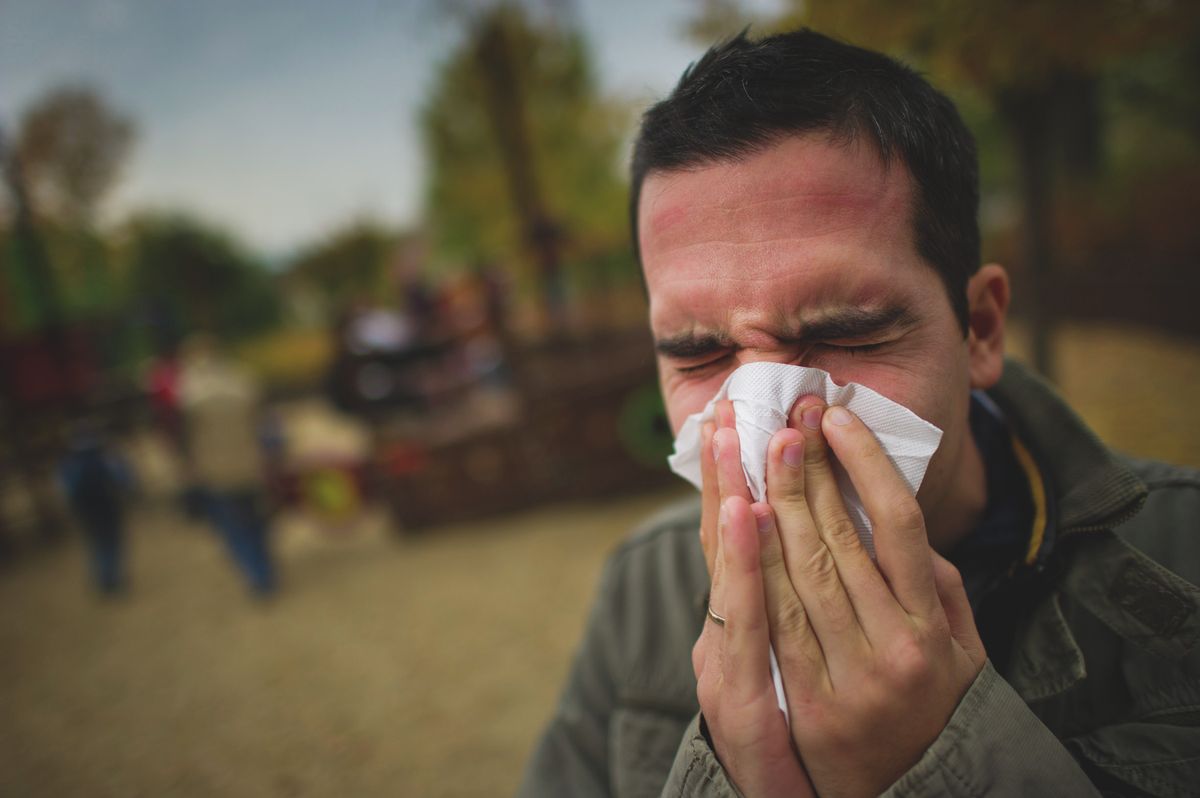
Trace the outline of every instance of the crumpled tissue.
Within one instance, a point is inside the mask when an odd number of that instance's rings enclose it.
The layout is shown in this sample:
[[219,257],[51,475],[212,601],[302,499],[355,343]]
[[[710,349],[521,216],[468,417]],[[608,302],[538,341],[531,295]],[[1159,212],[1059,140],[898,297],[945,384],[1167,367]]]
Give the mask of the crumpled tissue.
[[[740,445],[742,466],[751,495],[756,502],[766,500],[766,460],[769,441],[775,432],[787,426],[789,412],[798,397],[811,394],[823,397],[828,405],[843,405],[857,415],[872,432],[913,493],[919,488],[930,460],[940,443],[942,431],[901,405],[860,384],[837,385],[829,373],[820,369],[768,362],[756,362],[742,366],[733,372],[702,411],[687,417],[675,442],[675,451],[668,459],[671,470],[701,488],[702,424],[715,418],[715,405],[719,400],[732,400]],[[839,463],[834,460],[834,471],[849,514],[867,551],[875,556],[870,522],[851,480]]]

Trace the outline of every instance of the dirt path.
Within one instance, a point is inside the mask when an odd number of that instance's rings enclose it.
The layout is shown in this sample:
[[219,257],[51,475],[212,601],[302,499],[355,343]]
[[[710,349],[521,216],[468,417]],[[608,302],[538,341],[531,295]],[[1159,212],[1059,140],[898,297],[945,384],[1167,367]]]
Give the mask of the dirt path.
[[99,603],[84,590],[82,552],[73,546],[42,556],[0,581],[0,794],[19,796],[497,796],[511,793],[538,729],[550,712],[605,552],[638,520],[662,503],[662,496],[590,506],[549,509],[496,523],[445,530],[436,536],[396,541],[376,517],[343,539],[321,536],[294,520],[283,527],[284,594],[262,607],[247,599],[215,538],[164,508],[140,513],[133,534],[134,591],[122,601]]

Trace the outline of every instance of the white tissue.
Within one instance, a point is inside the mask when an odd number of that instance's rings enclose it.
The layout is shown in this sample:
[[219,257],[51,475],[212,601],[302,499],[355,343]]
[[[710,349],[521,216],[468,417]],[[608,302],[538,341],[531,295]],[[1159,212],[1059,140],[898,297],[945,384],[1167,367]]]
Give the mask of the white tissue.
[[[828,405],[842,405],[854,412],[875,435],[914,495],[920,486],[929,462],[940,442],[942,431],[902,406],[860,384],[837,385],[828,372],[819,369],[767,362],[757,362],[742,366],[733,372],[702,411],[687,418],[675,442],[675,452],[668,459],[671,470],[701,488],[702,425],[715,417],[715,402],[726,399],[732,400],[741,451],[741,461],[751,495],[758,502],[766,499],[765,471],[768,444],[774,433],[787,426],[789,413],[796,399],[807,394],[822,396]],[[835,460],[834,471],[848,512],[867,551],[874,557],[874,549],[870,520],[845,470]]]

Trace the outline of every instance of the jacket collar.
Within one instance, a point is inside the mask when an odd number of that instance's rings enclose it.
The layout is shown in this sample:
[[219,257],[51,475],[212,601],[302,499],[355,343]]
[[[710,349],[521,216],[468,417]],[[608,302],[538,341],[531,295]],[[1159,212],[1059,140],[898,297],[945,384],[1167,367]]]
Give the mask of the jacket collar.
[[1048,384],[1015,362],[1008,360],[999,383],[987,393],[1006,414],[1015,435],[1028,449],[1044,481],[1050,522],[1060,537],[1111,528],[1135,515],[1145,501],[1148,492],[1145,484],[1103,445]]
[[[1017,657],[1008,679],[1026,701],[1044,700],[1060,693],[1087,677],[1087,662],[1062,611],[1060,593],[1083,605],[1121,638],[1157,656],[1172,659],[1186,655],[1200,640],[1200,590],[1147,557],[1112,531],[1139,512],[1147,499],[1148,486],[1106,448],[1045,382],[1014,362],[1007,361],[1002,379],[989,395],[1002,408],[1017,439],[1028,449],[1044,487],[1047,518],[1045,556],[1050,554],[1056,541],[1064,545],[1063,560],[1076,560],[1075,555],[1084,555],[1075,565],[1067,565],[1056,579],[1056,589],[1036,608],[1026,629],[1023,655]],[[1048,557],[1038,556],[1041,565]]]

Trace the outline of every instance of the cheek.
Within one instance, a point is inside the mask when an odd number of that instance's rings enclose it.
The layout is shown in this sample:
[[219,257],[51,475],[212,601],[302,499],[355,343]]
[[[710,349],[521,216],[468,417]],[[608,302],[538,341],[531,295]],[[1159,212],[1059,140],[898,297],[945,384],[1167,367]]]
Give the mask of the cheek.
[[673,434],[678,434],[688,416],[702,411],[708,402],[714,397],[728,375],[727,371],[704,379],[660,379],[660,386]]
[[966,387],[933,378],[920,370],[881,364],[845,364],[840,368],[829,370],[837,384],[852,382],[864,385],[890,400],[904,407],[943,431],[943,447],[946,443],[945,434],[950,433],[959,425],[960,405],[967,392]]
[[965,399],[969,391],[969,376],[965,356],[965,346],[948,343],[943,346],[915,346],[902,352],[880,356],[877,360],[866,357],[841,357],[825,366],[838,384],[856,382],[867,386],[945,431],[959,424]]
[[873,383],[862,381],[884,396],[905,407],[920,417],[946,432],[955,427],[959,401],[966,396],[967,390],[944,382],[938,383],[914,374],[888,374]]
[[842,356],[829,358],[827,362],[811,364],[829,372],[836,385],[858,383],[907,408],[923,418],[937,424],[930,416],[934,408],[930,407],[929,397],[924,394],[921,376],[906,368],[880,362],[871,362]]

